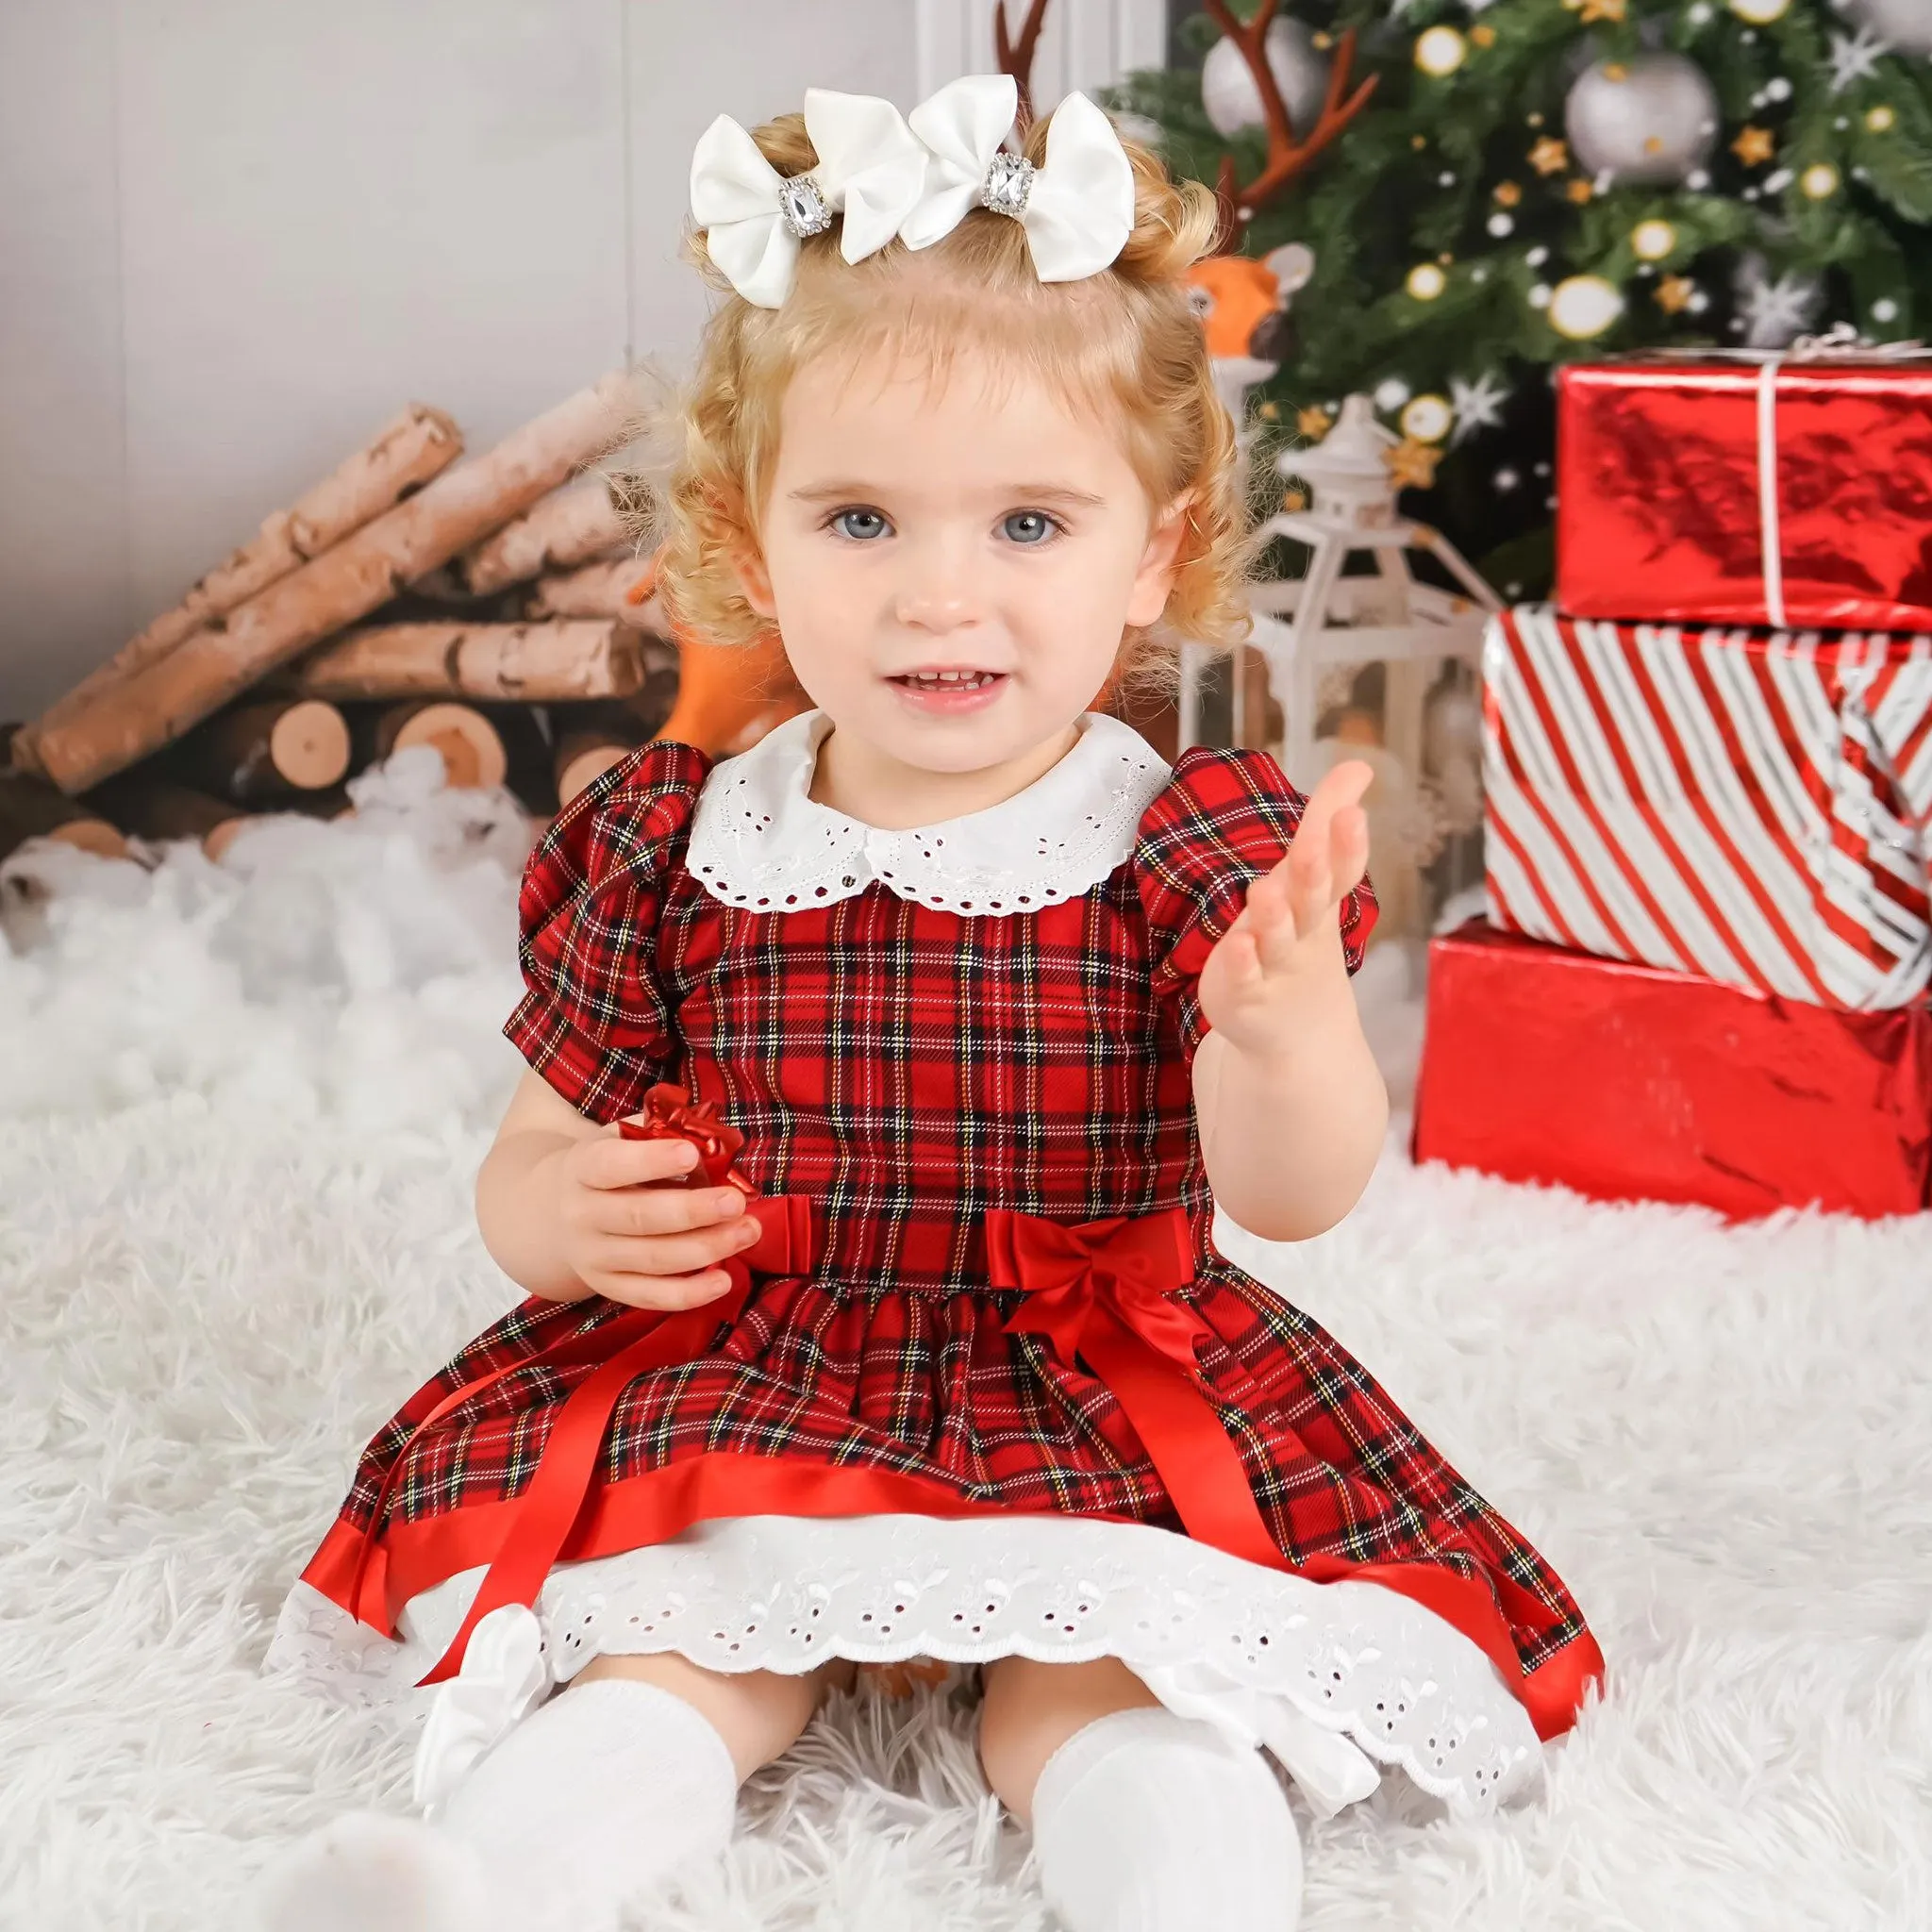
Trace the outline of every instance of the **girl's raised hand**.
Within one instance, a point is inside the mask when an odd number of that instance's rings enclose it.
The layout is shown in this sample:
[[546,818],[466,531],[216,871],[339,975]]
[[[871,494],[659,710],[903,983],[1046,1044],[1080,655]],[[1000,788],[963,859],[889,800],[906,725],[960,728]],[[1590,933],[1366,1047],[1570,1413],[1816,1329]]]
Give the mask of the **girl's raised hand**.
[[616,1301],[641,1307],[678,1309],[712,1301],[728,1290],[731,1276],[716,1263],[755,1242],[759,1226],[743,1209],[743,1197],[735,1188],[688,1188],[685,1184],[696,1162],[696,1152],[688,1141],[674,1139],[626,1140],[614,1122],[552,1154],[541,1165],[547,1170],[561,1238],[562,1257],[591,1291]]
[[1288,1051],[1295,1024],[1295,998],[1310,969],[1335,946],[1340,903],[1367,874],[1368,825],[1360,802],[1374,778],[1372,767],[1358,759],[1332,767],[1311,793],[1289,852],[1274,869],[1250,886],[1244,908],[1211,951],[1201,972],[1196,994],[1208,1025],[1237,1049],[1272,1058]]

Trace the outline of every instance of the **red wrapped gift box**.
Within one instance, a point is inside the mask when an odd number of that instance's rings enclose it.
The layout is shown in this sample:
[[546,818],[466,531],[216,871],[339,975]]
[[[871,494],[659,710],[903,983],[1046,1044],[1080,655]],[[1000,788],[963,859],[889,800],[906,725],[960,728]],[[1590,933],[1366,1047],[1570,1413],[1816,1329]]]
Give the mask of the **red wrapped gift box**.
[[1903,631],[1932,625],[1932,356],[1881,361],[1833,349],[1808,359],[1663,359],[1568,365],[1557,373],[1557,605],[1576,617]]
[[1918,1212],[1932,1203],[1932,1008],[1844,1015],[1740,991],[1707,979],[1595,958],[1501,933],[1478,921],[1431,942],[1426,1038],[1415,1112],[1414,1155],[1521,1181],[1560,1184],[1594,1197],[1704,1204],[1738,1219],[1809,1205],[1873,1217]]
[[1902,1006],[1924,994],[1932,968],[1932,636],[1805,636],[1581,622],[1526,606],[1493,619],[1485,650],[1485,858],[1491,922],[1560,945],[1670,968],[1845,1010]]

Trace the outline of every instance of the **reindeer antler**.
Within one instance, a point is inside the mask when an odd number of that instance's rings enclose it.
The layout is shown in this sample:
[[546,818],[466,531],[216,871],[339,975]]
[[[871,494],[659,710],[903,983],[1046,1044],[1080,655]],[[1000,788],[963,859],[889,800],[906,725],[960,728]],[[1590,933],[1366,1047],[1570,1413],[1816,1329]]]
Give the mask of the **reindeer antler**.
[[1016,42],[1009,34],[1006,0],[996,0],[994,23],[997,71],[1014,77],[1018,90],[1017,125],[1023,132],[1032,119],[1030,82],[1032,66],[1048,0],[1033,0]]
[[1246,186],[1237,186],[1233,155],[1223,154],[1217,189],[1224,223],[1216,252],[1237,252],[1244,226],[1263,205],[1307,166],[1355,117],[1374,89],[1380,76],[1369,75],[1344,102],[1355,44],[1355,29],[1341,33],[1332,60],[1325,97],[1315,125],[1306,138],[1298,141],[1267,56],[1266,35],[1280,0],[1262,0],[1251,21],[1244,25],[1235,19],[1224,0],[1204,0],[1206,9],[1221,31],[1239,47],[1256,82],[1262,105],[1268,139],[1268,155],[1261,173]]

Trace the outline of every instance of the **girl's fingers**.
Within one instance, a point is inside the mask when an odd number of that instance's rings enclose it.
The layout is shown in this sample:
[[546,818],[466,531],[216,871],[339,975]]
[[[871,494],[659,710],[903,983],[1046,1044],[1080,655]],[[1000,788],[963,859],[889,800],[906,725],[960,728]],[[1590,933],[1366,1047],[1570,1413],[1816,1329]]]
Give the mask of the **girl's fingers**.
[[1240,993],[1255,978],[1261,966],[1260,946],[1252,926],[1237,922],[1217,944],[1215,954],[1224,959],[1229,989]]
[[1359,887],[1366,875],[1369,852],[1367,814],[1357,805],[1339,813],[1335,822],[1331,862],[1338,901]]
[[601,1232],[617,1237],[648,1237],[685,1232],[744,1218],[744,1196],[734,1189],[641,1188],[604,1191],[593,1195],[590,1207],[592,1224]]
[[1298,837],[1318,829],[1324,834],[1319,842],[1326,844],[1325,827],[1339,812],[1359,804],[1374,781],[1374,770],[1365,760],[1352,759],[1336,764],[1324,774],[1307,799],[1298,829]]
[[623,1138],[615,1122],[584,1146],[576,1172],[587,1187],[613,1189],[683,1178],[695,1168],[698,1151],[687,1141],[667,1138],[639,1141]]
[[684,1275],[653,1275],[625,1273],[597,1274],[592,1284],[606,1297],[623,1305],[654,1309],[680,1310],[716,1300],[729,1290],[732,1278],[724,1271],[710,1271]]
[[1252,937],[1257,956],[1264,963],[1277,956],[1283,946],[1291,946],[1296,936],[1291,888],[1284,861],[1250,885],[1242,915],[1228,930],[1240,929]]
[[1327,891],[1328,862],[1322,841],[1300,829],[1286,858],[1275,870],[1281,880],[1281,896],[1289,917],[1283,924],[1292,929],[1287,938],[1290,943],[1308,935],[1320,917]]
[[754,1244],[759,1232],[757,1223],[746,1220],[678,1234],[608,1237],[600,1243],[594,1262],[611,1274],[636,1273],[651,1275],[678,1275],[715,1265],[728,1255],[740,1253]]

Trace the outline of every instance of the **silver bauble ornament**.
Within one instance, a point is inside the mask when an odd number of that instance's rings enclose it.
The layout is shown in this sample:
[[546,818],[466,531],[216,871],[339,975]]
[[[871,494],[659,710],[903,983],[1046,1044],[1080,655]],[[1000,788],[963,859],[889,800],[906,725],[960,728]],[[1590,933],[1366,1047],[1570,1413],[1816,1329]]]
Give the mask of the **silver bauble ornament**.
[[[1328,83],[1328,58],[1314,47],[1311,30],[1299,20],[1281,15],[1271,23],[1265,41],[1268,61],[1297,138],[1306,135],[1318,118]],[[1216,132],[1224,140],[1242,130],[1264,125],[1261,98],[1252,72],[1235,42],[1224,37],[1208,51],[1202,69],[1202,104]]]
[[1626,61],[1602,60],[1587,69],[1573,85],[1565,104],[1565,125],[1573,154],[1582,169],[1591,175],[1607,174],[1620,183],[1678,184],[1709,156],[1719,133],[1719,107],[1711,82],[1692,59],[1672,52],[1639,55]]
[[1849,13],[1896,52],[1909,56],[1932,55],[1932,0],[1849,0]]

